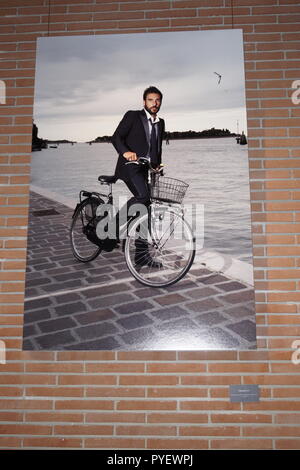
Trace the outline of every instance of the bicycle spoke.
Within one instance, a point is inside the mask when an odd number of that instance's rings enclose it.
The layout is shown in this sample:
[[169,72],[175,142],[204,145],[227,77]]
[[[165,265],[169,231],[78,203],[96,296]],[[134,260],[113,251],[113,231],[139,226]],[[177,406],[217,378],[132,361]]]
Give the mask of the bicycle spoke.
[[[190,228],[182,216],[175,212],[171,212],[163,219],[153,218],[151,222],[151,227],[149,237],[150,242],[145,243],[144,252],[140,250],[140,266],[136,266],[134,262],[136,255],[135,249],[137,245],[135,234],[138,225],[143,222],[138,222],[132,226],[125,244],[125,255],[127,264],[129,269],[137,280],[146,285],[153,286],[165,286],[170,285],[180,279],[189,269],[193,261],[195,253],[194,246],[194,238]],[[144,216],[144,223],[147,216]],[[180,230],[176,236],[177,230]]]

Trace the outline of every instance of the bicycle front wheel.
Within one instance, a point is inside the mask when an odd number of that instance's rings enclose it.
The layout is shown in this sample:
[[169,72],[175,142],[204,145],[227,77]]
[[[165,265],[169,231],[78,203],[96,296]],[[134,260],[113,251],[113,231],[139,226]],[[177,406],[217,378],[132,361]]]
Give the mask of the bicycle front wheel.
[[96,198],[87,198],[79,205],[74,213],[70,229],[70,238],[72,251],[76,259],[82,262],[89,262],[96,258],[100,253],[102,248],[91,242],[86,235],[86,228],[93,224],[96,216],[96,212],[99,202]]
[[156,209],[152,209],[148,221],[148,216],[146,215],[136,220],[129,226],[128,233],[125,243],[125,257],[128,268],[132,275],[140,282],[145,285],[152,287],[166,287],[175,283],[181,279],[186,275],[193,263],[195,255],[195,238],[188,223],[181,214],[166,207]]

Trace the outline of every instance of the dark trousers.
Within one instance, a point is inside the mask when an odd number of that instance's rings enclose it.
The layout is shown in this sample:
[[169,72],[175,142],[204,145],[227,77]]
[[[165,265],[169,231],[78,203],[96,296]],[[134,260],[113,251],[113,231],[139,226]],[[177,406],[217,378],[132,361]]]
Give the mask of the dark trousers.
[[[119,221],[125,221],[129,210],[132,205],[137,204],[141,204],[148,208],[150,204],[150,197],[147,179],[147,169],[136,164],[128,164],[127,169],[128,179],[124,180],[125,183],[133,195],[127,202],[119,211],[116,215],[117,222],[117,226],[119,229]],[[118,230],[118,236],[120,235]]]

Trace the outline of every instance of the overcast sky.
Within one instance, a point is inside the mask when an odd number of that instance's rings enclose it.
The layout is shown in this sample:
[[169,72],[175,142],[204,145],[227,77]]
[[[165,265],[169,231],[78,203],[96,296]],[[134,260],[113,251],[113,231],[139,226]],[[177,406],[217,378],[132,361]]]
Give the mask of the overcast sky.
[[[177,32],[87,36],[48,37],[38,38],[38,46],[35,91],[34,119],[39,129],[39,137],[50,139],[66,139],[78,141],[87,141],[102,135],[111,135],[126,111],[130,109],[143,109],[142,96],[144,89],[151,85],[156,85],[162,91],[164,96],[160,114],[166,121],[166,130],[193,130],[198,131],[211,128],[227,128],[233,132],[237,132],[237,120],[239,124],[239,131],[246,130],[244,66],[242,38],[242,30],[229,30]],[[221,81],[218,85],[218,77],[214,72],[222,75]]]

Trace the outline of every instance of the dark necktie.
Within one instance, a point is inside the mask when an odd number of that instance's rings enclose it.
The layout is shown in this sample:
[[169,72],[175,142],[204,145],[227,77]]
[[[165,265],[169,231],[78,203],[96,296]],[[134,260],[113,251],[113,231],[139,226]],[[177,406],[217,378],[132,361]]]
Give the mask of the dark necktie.
[[150,158],[151,164],[154,168],[158,166],[158,151],[157,138],[155,129],[155,125],[150,118],[150,122],[152,126],[150,140]]

